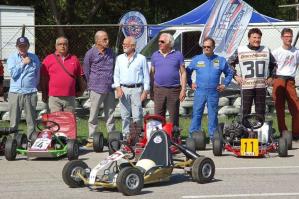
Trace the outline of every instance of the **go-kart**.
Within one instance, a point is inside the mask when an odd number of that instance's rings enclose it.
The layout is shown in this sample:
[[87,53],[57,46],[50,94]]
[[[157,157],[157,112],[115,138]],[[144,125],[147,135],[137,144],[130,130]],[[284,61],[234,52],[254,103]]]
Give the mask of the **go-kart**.
[[272,152],[278,152],[279,157],[286,157],[288,154],[288,147],[290,150],[292,141],[292,137],[291,133],[287,132],[281,137],[278,140],[274,138],[274,134],[275,130],[272,126],[272,122],[264,122],[264,119],[260,115],[256,114],[249,114],[244,117],[243,120],[234,121],[230,124],[225,125],[221,122],[218,126],[218,129],[214,136],[213,147],[213,154],[216,156],[221,156],[224,149],[233,153],[239,157],[263,157],[268,154]]
[[77,134],[76,119],[74,114],[70,112],[56,112],[48,114],[43,114],[40,121],[38,119],[37,126],[38,131],[31,134],[31,138],[28,142],[27,136],[24,134],[17,134],[16,139],[13,138],[7,139],[5,146],[5,156],[8,161],[15,160],[17,154],[19,154],[29,157],[27,158],[36,157],[60,157],[66,155],[69,160],[78,159],[79,153],[79,145],[76,139]]
[[[146,114],[144,117],[143,128],[139,127],[135,122],[130,125],[130,132],[126,139],[127,145],[131,146],[135,152],[136,156],[139,157],[151,136],[155,130],[160,129],[166,132],[172,142],[174,142],[178,144],[182,144],[182,139],[180,133],[181,129],[175,126],[171,123],[167,123],[164,117],[157,115]],[[109,147],[109,154],[113,153],[121,147],[121,142],[117,142],[123,139],[121,134],[117,132],[109,133],[108,145]],[[175,145],[171,145],[170,150],[173,155],[180,152]]]
[[[135,195],[140,193],[144,185],[147,184],[165,181],[169,180],[174,168],[182,169],[187,173],[191,175],[193,180],[199,183],[207,183],[213,180],[215,172],[215,166],[213,160],[207,157],[200,156],[196,153],[179,144],[173,142],[164,130],[158,129],[152,133],[151,137],[148,140],[140,157],[135,161],[134,159],[135,153],[131,146],[123,144],[120,150],[117,151],[100,162],[92,169],[89,168],[87,164],[80,160],[74,160],[67,163],[62,170],[62,177],[65,184],[72,188],[87,186],[92,189],[97,187],[116,188],[125,195]],[[174,160],[170,151],[170,146],[171,144],[176,146],[186,157],[188,159],[180,159]]]
[[2,154],[4,152],[5,148],[5,144],[7,140],[7,136],[9,136],[11,134],[15,134],[19,131],[13,128],[7,127],[8,128],[4,127],[2,128],[0,128],[0,154]]

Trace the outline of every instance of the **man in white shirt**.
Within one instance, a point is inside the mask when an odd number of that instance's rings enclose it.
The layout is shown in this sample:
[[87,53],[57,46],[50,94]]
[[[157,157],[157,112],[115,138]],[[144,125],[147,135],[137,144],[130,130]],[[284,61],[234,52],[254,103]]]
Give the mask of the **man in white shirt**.
[[120,106],[122,121],[122,132],[125,138],[131,130],[129,128],[131,120],[131,113],[134,121],[141,126],[142,124],[143,111],[142,108],[142,101],[145,100],[150,89],[150,83],[149,72],[146,59],[143,55],[135,52],[136,45],[136,41],[134,37],[126,37],[123,42],[123,54],[119,55],[116,60],[115,68],[114,73],[114,85],[116,89],[117,96],[120,100]]
[[293,33],[292,29],[284,28],[281,33],[281,37],[283,45],[277,49],[273,51],[273,55],[276,59],[277,65],[276,77],[273,83],[273,98],[275,102],[276,114],[277,114],[278,126],[280,133],[288,129],[285,122],[285,101],[287,101],[289,110],[292,117],[292,129],[293,139],[295,140],[299,139],[299,99],[298,99],[295,87],[295,77],[299,62],[299,50],[292,46]]

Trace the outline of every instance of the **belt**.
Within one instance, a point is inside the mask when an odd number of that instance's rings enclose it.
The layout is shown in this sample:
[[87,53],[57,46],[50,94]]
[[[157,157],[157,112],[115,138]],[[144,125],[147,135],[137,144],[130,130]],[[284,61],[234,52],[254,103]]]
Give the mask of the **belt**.
[[295,78],[291,76],[286,76],[278,75],[275,77],[280,79],[287,80],[292,80],[290,81],[295,80]]
[[125,87],[130,88],[137,88],[142,86],[144,84],[140,83],[137,83],[139,84],[121,84],[119,85]]

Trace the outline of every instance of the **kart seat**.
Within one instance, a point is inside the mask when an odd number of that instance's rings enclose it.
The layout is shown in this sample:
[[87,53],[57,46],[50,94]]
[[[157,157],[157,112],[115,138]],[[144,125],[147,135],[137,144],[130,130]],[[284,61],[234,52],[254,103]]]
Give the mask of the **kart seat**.
[[139,160],[145,159],[149,159],[155,162],[156,166],[164,167],[169,166],[172,164],[171,153],[169,148],[170,144],[169,137],[165,131],[161,130],[156,130],[158,131],[154,131],[152,135],[148,141],[145,147],[143,152],[140,157]]

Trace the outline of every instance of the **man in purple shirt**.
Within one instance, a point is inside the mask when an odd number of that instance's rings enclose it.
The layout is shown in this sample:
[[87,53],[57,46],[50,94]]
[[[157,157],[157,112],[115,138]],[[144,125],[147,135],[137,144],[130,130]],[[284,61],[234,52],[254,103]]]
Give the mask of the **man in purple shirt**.
[[182,53],[173,49],[174,39],[172,35],[168,33],[162,33],[159,38],[159,50],[154,53],[151,58],[151,77],[154,91],[154,106],[155,114],[157,114],[165,117],[166,111],[167,109],[170,117],[170,121],[174,126],[179,126],[179,110],[180,102],[184,100],[186,95],[186,70],[184,64],[184,59]]
[[100,107],[103,102],[104,112],[106,124],[107,129],[108,133],[115,130],[114,112],[115,108],[115,96],[114,91],[112,88],[113,80],[113,76],[115,56],[111,48],[108,48],[109,43],[108,34],[104,31],[97,31],[95,35],[95,46],[88,50],[84,58],[84,62],[83,67],[87,82],[88,88],[90,91],[90,99],[91,103],[90,112],[90,116],[88,122],[89,133],[89,137],[87,146],[92,146],[92,135],[96,132],[98,123],[98,116]]

